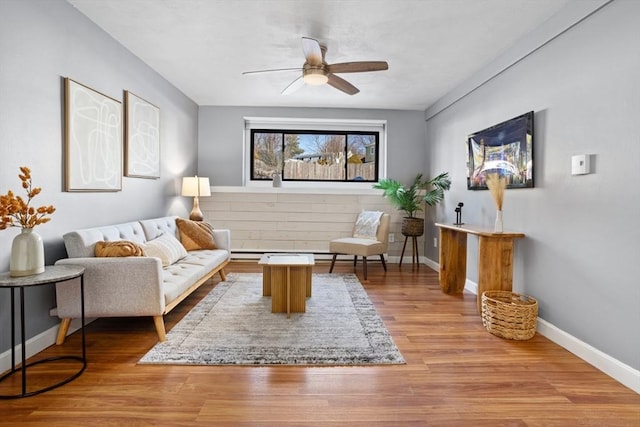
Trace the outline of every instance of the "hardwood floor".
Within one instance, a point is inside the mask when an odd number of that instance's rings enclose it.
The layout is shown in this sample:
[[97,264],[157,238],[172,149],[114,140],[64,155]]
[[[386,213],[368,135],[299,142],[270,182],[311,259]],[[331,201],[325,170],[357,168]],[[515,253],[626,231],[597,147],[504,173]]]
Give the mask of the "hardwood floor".
[[[162,366],[136,365],[137,361],[157,342],[152,318],[99,319],[87,327],[88,367],[78,379],[55,390],[30,398],[0,401],[0,426],[213,426],[514,426],[640,426],[640,396],[540,335],[528,341],[508,341],[485,332],[476,309],[475,295],[448,296],[440,291],[437,273],[424,265],[416,268],[406,264],[399,270],[397,264],[390,264],[385,275],[379,263],[371,263],[365,288],[406,360],[406,365],[362,367],[279,367]],[[166,316],[167,331],[216,284],[210,281]],[[38,386],[39,377],[52,382],[68,364],[42,365],[29,369],[29,386]],[[61,346],[53,346],[33,358],[76,352],[81,342],[76,332]],[[230,263],[226,272],[260,271],[256,262]],[[0,394],[16,393],[19,380],[13,378],[0,385]],[[350,262],[336,264],[335,273],[348,273],[354,271]],[[329,263],[319,263],[314,271],[328,272]],[[362,281],[361,265],[356,272]]]

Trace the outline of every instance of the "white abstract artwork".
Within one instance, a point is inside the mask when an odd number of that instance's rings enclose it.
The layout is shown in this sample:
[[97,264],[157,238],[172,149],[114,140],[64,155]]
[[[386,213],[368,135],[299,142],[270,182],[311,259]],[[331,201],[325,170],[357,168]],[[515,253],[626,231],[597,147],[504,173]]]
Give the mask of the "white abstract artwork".
[[126,132],[125,176],[145,178],[160,178],[160,115],[159,108],[130,92],[125,91],[125,112],[126,120],[125,124]]
[[122,103],[65,77],[65,191],[120,191],[122,180]]

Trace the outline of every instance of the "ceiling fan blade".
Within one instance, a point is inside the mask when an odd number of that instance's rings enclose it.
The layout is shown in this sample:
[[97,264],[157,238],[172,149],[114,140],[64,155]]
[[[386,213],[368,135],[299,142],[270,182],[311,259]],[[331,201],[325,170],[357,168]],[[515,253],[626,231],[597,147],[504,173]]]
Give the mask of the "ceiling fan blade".
[[260,70],[248,71],[242,72],[243,75],[250,74],[264,73],[269,72],[290,71],[300,71],[303,69],[299,67],[295,67],[297,68],[288,68],[272,69]]
[[281,93],[283,95],[288,95],[293,93],[298,90],[298,89],[304,85],[304,81],[302,77],[303,76],[300,76],[286,87]]
[[388,69],[388,63],[385,61],[363,61],[359,62],[350,62],[331,64],[327,66],[327,71],[331,73],[346,73],[361,72],[380,71]]
[[327,75],[328,79],[327,84],[350,95],[354,95],[358,93],[360,89],[358,89],[350,83],[343,79],[333,74],[330,73]]
[[318,41],[314,39],[306,37],[302,37],[302,41],[303,51],[306,61],[310,65],[316,65],[314,66],[322,65],[323,61],[322,49]]

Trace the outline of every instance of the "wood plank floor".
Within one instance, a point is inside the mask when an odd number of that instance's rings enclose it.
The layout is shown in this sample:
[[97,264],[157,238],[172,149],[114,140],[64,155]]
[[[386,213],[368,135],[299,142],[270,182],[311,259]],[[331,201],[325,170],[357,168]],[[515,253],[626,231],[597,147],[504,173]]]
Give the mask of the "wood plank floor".
[[[137,360],[156,343],[152,318],[98,319],[87,328],[88,368],[79,378],[60,388],[30,398],[0,401],[0,426],[316,426],[640,426],[640,396],[540,335],[528,341],[510,341],[493,336],[484,330],[476,310],[475,295],[450,296],[440,292],[437,273],[424,265],[419,267],[390,265],[385,275],[379,263],[371,263],[365,288],[406,360],[407,365],[362,367],[208,367],[136,365]],[[217,276],[165,317],[168,330],[219,281]],[[70,366],[64,364],[42,365],[29,370],[29,386],[40,386],[40,378],[53,381]],[[53,346],[34,358],[75,352],[80,343],[79,333],[74,333],[61,347]],[[231,263],[226,272],[260,272],[254,261]],[[0,394],[16,393],[19,381],[12,379],[0,385]],[[346,273],[354,271],[350,262],[337,264],[335,272]],[[328,264],[319,263],[314,271],[328,272]],[[360,265],[357,274],[362,279]]]

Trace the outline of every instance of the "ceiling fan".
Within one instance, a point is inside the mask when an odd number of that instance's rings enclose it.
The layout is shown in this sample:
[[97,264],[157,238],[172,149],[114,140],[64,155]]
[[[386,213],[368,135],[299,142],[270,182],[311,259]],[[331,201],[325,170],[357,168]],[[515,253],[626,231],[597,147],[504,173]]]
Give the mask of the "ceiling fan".
[[305,58],[305,62],[302,67],[251,71],[243,72],[243,74],[250,74],[280,71],[302,71],[302,75],[295,80],[282,91],[283,96],[292,93],[305,84],[314,85],[320,85],[327,84],[337,89],[350,95],[354,95],[358,93],[359,89],[335,74],[377,71],[388,70],[388,65],[386,61],[370,61],[348,62],[332,64],[325,63],[326,46],[321,45],[317,40],[307,37],[302,37],[302,47]]

